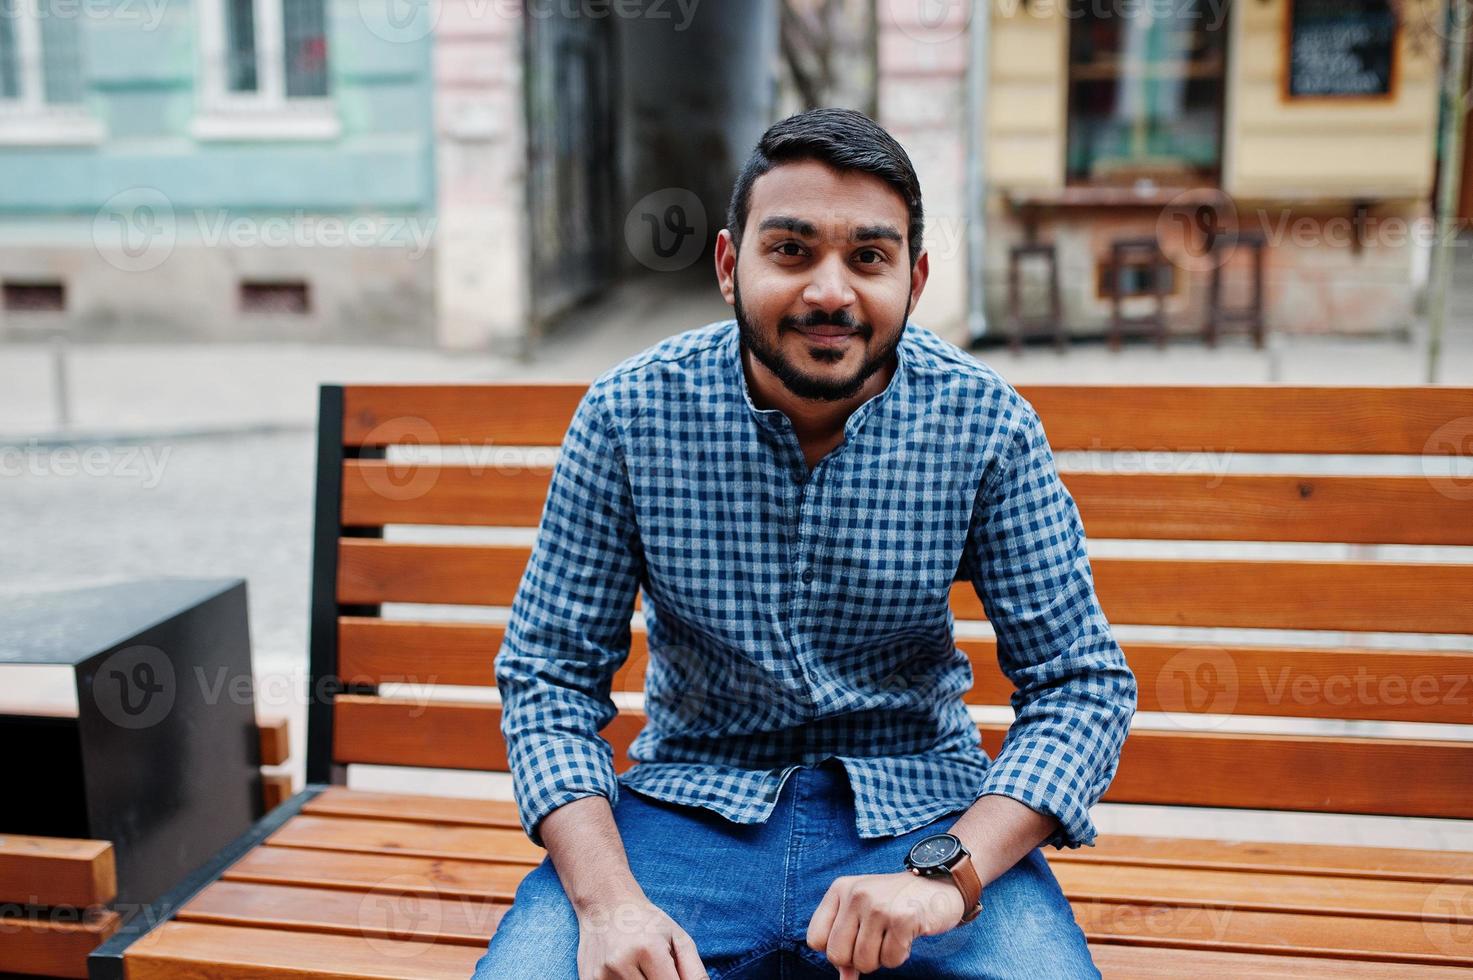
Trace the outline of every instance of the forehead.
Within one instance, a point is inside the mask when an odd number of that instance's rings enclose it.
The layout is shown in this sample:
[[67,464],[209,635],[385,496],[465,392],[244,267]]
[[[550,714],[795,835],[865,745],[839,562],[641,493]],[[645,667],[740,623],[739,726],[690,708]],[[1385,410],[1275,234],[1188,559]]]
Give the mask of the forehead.
[[746,229],[757,229],[764,218],[777,215],[797,217],[815,225],[821,235],[843,237],[856,228],[881,224],[891,225],[904,236],[908,225],[908,211],[899,193],[887,183],[872,174],[856,171],[839,171],[819,161],[805,160],[776,166],[753,182]]

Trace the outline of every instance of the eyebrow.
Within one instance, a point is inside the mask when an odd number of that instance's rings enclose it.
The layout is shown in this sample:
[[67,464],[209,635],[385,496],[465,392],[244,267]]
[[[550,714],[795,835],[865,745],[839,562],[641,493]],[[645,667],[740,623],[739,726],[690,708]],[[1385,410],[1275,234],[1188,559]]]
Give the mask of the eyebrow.
[[[818,236],[817,228],[812,222],[792,216],[778,215],[766,218],[761,221],[758,228],[759,233],[771,230],[781,230],[793,233],[803,238],[814,238]],[[880,224],[863,226],[856,229],[850,239],[854,241],[890,240],[898,244],[903,242],[903,235],[892,226]]]

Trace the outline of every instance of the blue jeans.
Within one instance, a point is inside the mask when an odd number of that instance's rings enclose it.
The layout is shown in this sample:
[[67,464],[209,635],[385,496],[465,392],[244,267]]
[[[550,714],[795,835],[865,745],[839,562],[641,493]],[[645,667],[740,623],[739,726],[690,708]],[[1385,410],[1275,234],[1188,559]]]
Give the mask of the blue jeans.
[[[862,839],[856,834],[853,796],[841,763],[831,759],[792,772],[770,819],[763,825],[738,825],[710,811],[645,797],[623,786],[613,811],[634,877],[648,898],[691,935],[712,980],[791,980],[838,977],[838,970],[805,942],[809,921],[829,886],[839,876],[897,872],[914,841],[949,828],[960,814],[951,814],[902,836]],[[1063,980],[1100,977],[1070,906],[1039,847],[985,887],[982,915],[941,935],[916,937],[906,963],[865,975],[872,977]],[[512,908],[504,915],[472,980],[577,979],[578,922],[549,857],[519,884]]]

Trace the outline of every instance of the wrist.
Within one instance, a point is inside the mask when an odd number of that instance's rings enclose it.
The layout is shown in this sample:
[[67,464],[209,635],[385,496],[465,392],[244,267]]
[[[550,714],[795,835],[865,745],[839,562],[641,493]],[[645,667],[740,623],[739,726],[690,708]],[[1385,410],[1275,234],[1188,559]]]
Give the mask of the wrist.
[[593,915],[606,915],[618,908],[633,903],[644,903],[650,900],[631,875],[627,880],[605,881],[584,889],[570,889],[567,898],[573,905],[573,913],[582,917]]

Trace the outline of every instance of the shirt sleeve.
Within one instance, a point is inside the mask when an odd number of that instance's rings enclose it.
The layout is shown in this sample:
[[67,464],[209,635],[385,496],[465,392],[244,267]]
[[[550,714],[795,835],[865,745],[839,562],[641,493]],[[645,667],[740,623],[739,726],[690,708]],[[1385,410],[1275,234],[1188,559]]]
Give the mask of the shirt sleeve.
[[521,824],[533,843],[543,847],[539,825],[548,813],[575,799],[600,794],[615,804],[619,798],[611,745],[599,733],[618,713],[611,696],[612,678],[630,653],[630,616],[643,573],[643,558],[624,459],[599,396],[592,387],[579,403],[554,466],[535,544],[515,597],[501,647],[495,659],[495,675],[503,706],[501,723]]
[[1042,843],[1059,849],[1093,845],[1096,831],[1088,812],[1112,781],[1137,703],[1137,683],[1097,601],[1078,507],[1057,474],[1053,455],[1037,412],[1024,400],[1022,420],[1009,442],[1006,457],[984,482],[976,499],[964,564],[996,634],[999,667],[1017,689],[1010,699],[1016,716],[978,795],[1004,794],[1058,820],[1061,826]]

